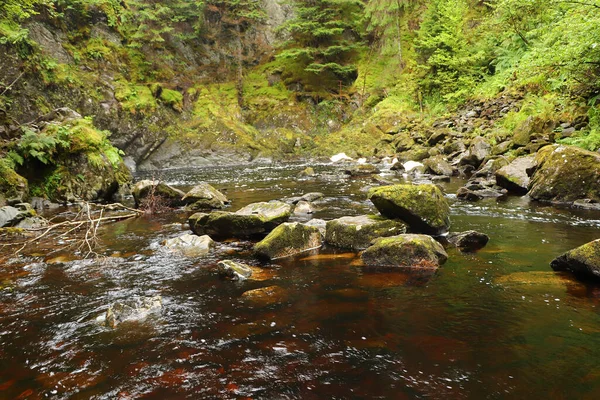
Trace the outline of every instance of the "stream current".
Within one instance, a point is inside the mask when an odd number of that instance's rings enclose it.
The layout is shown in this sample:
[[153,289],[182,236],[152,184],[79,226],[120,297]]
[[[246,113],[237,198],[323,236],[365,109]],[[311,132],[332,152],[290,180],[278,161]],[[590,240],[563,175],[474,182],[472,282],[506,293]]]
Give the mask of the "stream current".
[[[85,261],[71,255],[47,255],[45,250],[22,257],[5,256],[0,271],[0,399],[536,399],[600,399],[600,286],[585,284],[551,271],[549,261],[564,252],[599,237],[600,213],[541,205],[519,197],[470,203],[458,201],[453,195],[463,182],[441,183],[452,206],[452,231],[476,230],[490,235],[489,245],[476,253],[464,254],[449,249],[449,260],[432,276],[390,271],[372,271],[357,265],[357,255],[329,247],[269,264],[252,259],[250,241],[222,241],[208,257],[188,258],[165,251],[159,243],[188,232],[185,222],[189,213],[178,211],[128,220],[103,226],[99,234],[103,258]],[[185,190],[204,180],[228,195],[234,211],[250,203],[300,195],[315,191],[326,194],[312,217],[326,219],[376,212],[363,190],[372,179],[348,179],[338,166],[313,165],[319,176],[307,179],[296,179],[304,164],[161,171],[153,175]],[[139,321],[126,322],[112,329],[99,322],[111,303],[138,297],[162,295],[163,312]],[[264,268],[264,281],[222,281],[216,274],[217,260],[234,259]],[[248,290],[275,285],[284,289],[273,303],[247,300],[241,295]],[[382,176],[396,183],[405,179],[387,171]]]

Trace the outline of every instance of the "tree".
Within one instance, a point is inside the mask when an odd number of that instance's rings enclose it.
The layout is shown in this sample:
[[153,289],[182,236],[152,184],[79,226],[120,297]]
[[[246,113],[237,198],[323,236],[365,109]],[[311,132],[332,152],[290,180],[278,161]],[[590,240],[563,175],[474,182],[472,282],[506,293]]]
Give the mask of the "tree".
[[354,63],[357,54],[361,46],[361,25],[364,8],[363,2],[359,0],[307,0],[294,2],[296,17],[285,24],[283,29],[289,34],[289,39],[284,45],[284,50],[277,55],[278,60],[282,61],[290,82],[299,82],[318,92],[322,89],[332,91],[338,87],[340,82],[346,85],[351,83],[356,79],[357,69]]
[[233,31],[236,43],[236,52],[235,56],[236,62],[236,88],[238,104],[242,110],[244,107],[243,85],[244,79],[244,54],[245,33],[248,29],[255,24],[262,22],[266,17],[261,4],[260,0],[207,0],[208,8],[219,14],[222,29],[229,29]]
[[402,27],[403,23],[402,19],[404,14],[413,2],[409,0],[370,0],[365,8],[365,17],[367,24],[366,28],[367,32],[373,35],[380,42],[382,55],[393,55],[398,57],[399,62],[402,62],[403,55],[402,44]]
[[483,60],[483,53],[474,50],[467,39],[465,20],[469,10],[466,0],[433,0],[425,14],[420,28],[415,46],[420,57],[420,69],[422,73],[421,88],[426,94],[435,96],[440,95],[447,100],[457,100],[462,99],[471,92],[476,83],[482,76],[480,64]]

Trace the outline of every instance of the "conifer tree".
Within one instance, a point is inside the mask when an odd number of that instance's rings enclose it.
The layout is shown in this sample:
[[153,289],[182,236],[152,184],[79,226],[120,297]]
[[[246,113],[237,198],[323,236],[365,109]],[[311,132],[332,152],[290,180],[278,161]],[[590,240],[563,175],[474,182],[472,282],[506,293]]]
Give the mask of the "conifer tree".
[[409,6],[415,1],[405,0],[370,0],[365,8],[365,19],[367,23],[366,30],[378,40],[381,45],[381,53],[384,55],[396,55],[401,63],[403,56],[402,43],[402,27],[403,23],[402,19]]
[[284,28],[289,35],[289,39],[284,46],[284,50],[277,55],[278,59],[282,60],[290,81],[299,81],[315,91],[335,90],[338,86],[338,82],[348,85],[356,78],[357,70],[354,60],[361,45],[361,25],[364,6],[363,2],[359,0],[307,0],[294,2],[296,17],[285,24]]

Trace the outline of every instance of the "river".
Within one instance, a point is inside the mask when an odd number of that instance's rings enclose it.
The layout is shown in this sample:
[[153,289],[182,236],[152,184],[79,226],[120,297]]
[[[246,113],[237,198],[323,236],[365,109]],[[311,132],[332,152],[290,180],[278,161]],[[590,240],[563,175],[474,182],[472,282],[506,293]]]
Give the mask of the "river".
[[[99,234],[102,258],[85,261],[68,254],[48,254],[48,247],[23,257],[8,257],[0,271],[0,398],[55,399],[463,399],[600,399],[600,286],[581,283],[550,271],[549,262],[565,251],[599,237],[600,213],[540,205],[518,197],[469,203],[458,201],[453,195],[463,182],[458,179],[442,184],[452,205],[452,231],[477,230],[491,236],[487,247],[470,255],[449,249],[449,260],[433,275],[368,270],[358,265],[356,254],[330,248],[267,264],[252,259],[250,241],[222,241],[208,257],[188,258],[164,251],[159,242],[185,233],[188,213],[179,211],[127,220],[102,227]],[[173,170],[153,174],[178,188],[189,189],[197,182],[207,181],[230,197],[232,211],[253,202],[284,198],[319,190],[326,195],[313,217],[326,219],[377,212],[366,198],[365,186],[374,184],[370,179],[347,179],[338,167],[314,164],[318,177],[300,180],[295,177],[306,165],[284,165]],[[125,323],[112,330],[99,321],[111,303],[140,296],[163,296],[163,312],[141,321]],[[265,281],[235,282],[218,279],[215,262],[223,259],[240,260],[265,269]],[[274,303],[245,300],[241,294],[251,289],[276,285],[284,288]],[[399,183],[404,179],[386,171],[384,178]]]

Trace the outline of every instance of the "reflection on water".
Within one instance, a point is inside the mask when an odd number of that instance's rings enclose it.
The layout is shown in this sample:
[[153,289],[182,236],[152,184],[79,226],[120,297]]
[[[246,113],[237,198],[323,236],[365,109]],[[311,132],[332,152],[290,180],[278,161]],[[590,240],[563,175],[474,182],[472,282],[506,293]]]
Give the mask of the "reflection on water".
[[[524,198],[511,198],[504,202],[460,203],[451,196],[454,230],[476,229],[492,237],[487,247],[478,253],[464,255],[451,250],[449,262],[432,275],[366,270],[356,264],[356,255],[329,248],[272,264],[261,264],[251,257],[252,242],[221,242],[210,256],[190,259],[162,250],[160,241],[185,233],[185,212],[129,220],[105,227],[101,235],[106,257],[95,261],[64,258],[23,257],[6,261],[0,271],[0,398],[126,399],[133,398],[281,399],[370,398],[498,399],[503,398],[595,399],[600,397],[600,323],[597,307],[600,303],[600,287],[584,285],[550,272],[549,261],[564,251],[598,237],[600,214],[531,204]],[[252,202],[319,192],[327,194],[313,217],[327,219],[376,211],[365,199],[365,187],[377,184],[369,179],[346,179],[340,171],[325,165],[314,166],[320,177],[301,181],[295,178],[302,165],[276,167],[175,170],[161,173],[168,182],[187,189],[203,179],[224,191],[232,201],[232,211]],[[97,320],[112,302],[157,295],[163,296],[163,313],[109,329]],[[216,273],[217,260],[230,258],[268,269],[263,281],[232,282],[219,280]],[[251,301],[241,295],[246,291],[271,286],[281,287],[276,302]],[[444,184],[448,193],[454,193],[460,182]],[[402,179],[388,174],[384,178],[397,181]]]

